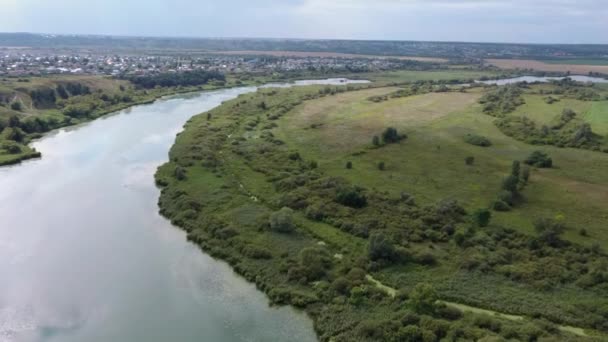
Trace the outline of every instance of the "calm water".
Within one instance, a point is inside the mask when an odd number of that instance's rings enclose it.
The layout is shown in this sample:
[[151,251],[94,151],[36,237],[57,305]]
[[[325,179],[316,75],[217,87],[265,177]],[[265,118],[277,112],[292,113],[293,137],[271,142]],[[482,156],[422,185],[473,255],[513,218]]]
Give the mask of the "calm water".
[[[547,77],[525,76],[520,77],[498,80],[478,81],[476,82],[487,84],[504,85],[517,83],[522,82],[526,82],[530,83],[535,82],[540,82],[547,83],[553,80],[560,80],[565,78],[563,77]],[[608,83],[608,80],[603,78],[594,77],[579,75],[573,75],[568,77],[573,80],[578,82],[593,83]]]
[[[44,154],[42,159],[0,169],[0,341],[149,341],[316,341],[311,321],[303,314],[289,308],[270,308],[266,297],[253,286],[234,274],[226,264],[212,259],[186,240],[185,234],[157,214],[158,189],[154,186],[153,175],[157,167],[166,161],[169,148],[185,122],[193,115],[210,109],[241,94],[256,90],[252,87],[224,90],[167,98],[150,105],[135,107],[81,126],[52,133],[33,145]],[[344,84],[341,80],[328,80],[323,83]]]

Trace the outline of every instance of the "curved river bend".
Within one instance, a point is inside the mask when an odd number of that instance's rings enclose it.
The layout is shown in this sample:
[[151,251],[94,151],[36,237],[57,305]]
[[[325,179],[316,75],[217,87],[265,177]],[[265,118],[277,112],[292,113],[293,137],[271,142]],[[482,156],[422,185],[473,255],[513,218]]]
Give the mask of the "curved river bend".
[[[212,259],[186,240],[185,234],[158,215],[157,200],[160,194],[154,184],[153,175],[157,167],[166,161],[169,148],[183,125],[191,116],[211,109],[241,94],[256,91],[253,86],[165,98],[149,105],[138,106],[78,127],[57,131],[34,143],[44,158],[0,170],[0,341],[85,341],[89,342],[172,341],[316,341],[311,321],[303,314],[289,308],[270,308],[266,297],[243,279],[234,274],[228,265]],[[335,80],[299,82],[296,85],[317,84],[345,84],[349,81]]]

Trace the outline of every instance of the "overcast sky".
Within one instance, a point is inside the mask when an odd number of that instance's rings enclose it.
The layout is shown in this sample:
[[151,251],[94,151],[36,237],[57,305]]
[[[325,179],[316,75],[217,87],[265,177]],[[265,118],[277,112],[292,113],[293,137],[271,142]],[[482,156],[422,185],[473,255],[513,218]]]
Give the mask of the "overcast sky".
[[106,0],[102,1],[82,0],[0,0],[1,21],[0,31],[7,32],[72,33],[91,34],[165,36],[220,37],[329,38],[362,39],[418,40],[523,42],[554,43],[608,43],[608,0],[212,0]]

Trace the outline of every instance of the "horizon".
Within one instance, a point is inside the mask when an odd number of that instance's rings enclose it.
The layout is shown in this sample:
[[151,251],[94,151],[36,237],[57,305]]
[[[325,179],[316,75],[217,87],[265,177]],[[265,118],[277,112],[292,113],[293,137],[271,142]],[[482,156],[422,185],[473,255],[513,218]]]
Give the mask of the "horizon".
[[465,44],[486,44],[509,45],[543,45],[550,46],[563,45],[568,46],[587,45],[608,46],[608,42],[604,43],[566,43],[544,42],[499,41],[476,41],[454,40],[426,40],[404,39],[369,39],[347,38],[317,38],[295,37],[274,37],[218,36],[190,36],[168,35],[164,36],[160,35],[139,35],[83,33],[63,33],[41,32],[15,31],[0,31],[0,35],[23,34],[43,36],[78,37],[92,37],[131,38],[163,39],[222,40],[253,40],[286,41],[342,41],[365,42],[403,42],[436,43],[456,44],[460,43]]
[[608,32],[608,10],[600,0],[562,0],[558,1],[540,0],[532,3],[522,0],[381,0],[372,2],[365,0],[337,0],[330,2],[318,0],[264,0],[253,3],[242,0],[227,0],[222,2],[185,0],[161,0],[151,3],[134,0],[109,0],[102,3],[82,3],[76,0],[62,0],[40,4],[33,0],[4,0],[5,19],[0,24],[0,32],[41,32],[50,34],[152,37],[179,37],[190,38],[213,37],[268,38],[277,37],[276,31],[282,32],[277,39],[415,41],[500,43],[513,44],[562,44],[575,45],[586,44],[601,45],[608,44],[608,37],[603,33]]

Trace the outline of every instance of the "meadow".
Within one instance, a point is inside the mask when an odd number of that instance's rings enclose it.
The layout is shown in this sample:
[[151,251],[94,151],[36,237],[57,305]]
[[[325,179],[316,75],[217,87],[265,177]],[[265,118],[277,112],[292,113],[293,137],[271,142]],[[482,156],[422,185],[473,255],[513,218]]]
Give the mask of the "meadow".
[[[236,271],[265,291],[274,304],[289,304],[303,309],[313,318],[319,338],[324,341],[450,341],[467,340],[578,341],[606,339],[608,316],[606,254],[606,195],[608,154],[588,149],[532,145],[504,134],[496,122],[530,108],[543,108],[534,120],[553,120],[570,101],[569,94],[552,104],[523,103],[504,115],[487,112],[481,102],[495,87],[445,88],[438,82],[418,82],[388,87],[379,75],[371,85],[266,89],[243,96],[189,120],[170,152],[170,162],[159,168],[155,178],[161,190],[160,212],[188,233],[188,238],[208,253],[230,263]],[[602,115],[591,110],[599,101],[569,103],[579,112],[576,120],[588,120],[599,131]],[[516,198],[509,211],[493,211],[492,204],[514,176]],[[546,151],[553,161],[553,168],[521,166],[534,150]],[[541,96],[536,85],[525,89],[523,97]],[[400,80],[427,77],[421,74],[397,73]]]
[[[554,159],[556,167],[549,170],[540,169],[533,171],[529,186],[525,191],[526,203],[509,213],[496,213],[495,220],[501,224],[516,222],[513,226],[523,232],[533,233],[533,221],[541,217],[561,217],[572,229],[566,232],[566,238],[588,245],[599,242],[608,249],[608,208],[604,204],[608,199],[608,154],[547,146],[538,147],[518,141],[501,133],[494,123],[494,118],[483,113],[477,101],[483,90],[479,88],[463,93],[433,93],[390,100],[378,103],[368,100],[373,96],[388,94],[396,90],[390,87],[353,92],[308,102],[282,119],[277,135],[306,158],[318,160],[321,168],[329,174],[343,177],[363,186],[397,194],[406,190],[423,203],[433,203],[445,198],[458,199],[470,209],[489,206],[513,160],[524,160],[533,150],[542,149]],[[567,107],[581,114],[597,133],[606,134],[606,101],[591,102],[567,99],[548,105],[540,95],[526,95],[524,104],[509,115],[515,116],[526,115],[540,124],[549,124]],[[381,133],[389,125],[408,135],[409,139],[404,143],[379,149],[369,149],[372,137]],[[488,137],[493,145],[486,148],[467,144],[464,139],[468,133]],[[469,155],[475,158],[474,165],[466,165],[464,161]],[[386,170],[381,172],[377,167],[379,161],[386,162]],[[585,228],[589,233],[587,237],[579,236],[579,228]],[[344,166],[350,161],[354,167],[347,171]]]

